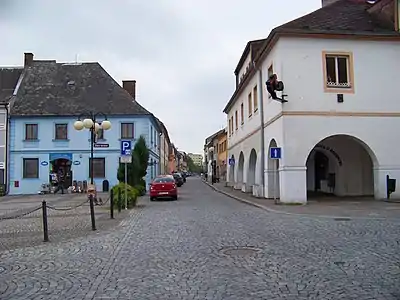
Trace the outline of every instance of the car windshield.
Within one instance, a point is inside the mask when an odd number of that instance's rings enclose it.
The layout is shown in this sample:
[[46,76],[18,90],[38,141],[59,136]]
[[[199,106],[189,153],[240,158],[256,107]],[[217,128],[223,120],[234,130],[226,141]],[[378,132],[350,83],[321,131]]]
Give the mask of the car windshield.
[[162,178],[158,178],[154,179],[153,183],[173,183],[174,181],[175,180],[169,177],[164,177]]

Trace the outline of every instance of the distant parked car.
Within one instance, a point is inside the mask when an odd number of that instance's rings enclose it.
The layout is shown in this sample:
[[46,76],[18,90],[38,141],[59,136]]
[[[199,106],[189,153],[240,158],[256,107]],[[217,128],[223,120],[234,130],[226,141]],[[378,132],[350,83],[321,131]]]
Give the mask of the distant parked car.
[[180,187],[184,184],[184,181],[182,175],[179,173],[174,173],[172,174],[175,180],[177,186]]
[[173,200],[177,200],[178,198],[177,186],[175,182],[175,179],[171,176],[161,176],[156,178],[155,178],[150,185],[150,200],[152,201],[156,200],[160,198],[172,198]]

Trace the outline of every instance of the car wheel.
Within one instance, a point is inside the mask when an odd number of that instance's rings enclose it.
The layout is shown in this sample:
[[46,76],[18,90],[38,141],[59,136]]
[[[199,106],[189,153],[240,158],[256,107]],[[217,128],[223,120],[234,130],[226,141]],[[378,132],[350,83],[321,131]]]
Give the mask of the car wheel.
[[155,198],[154,197],[150,197],[150,201],[155,201]]
[[178,200],[178,196],[175,196],[171,199],[175,200]]

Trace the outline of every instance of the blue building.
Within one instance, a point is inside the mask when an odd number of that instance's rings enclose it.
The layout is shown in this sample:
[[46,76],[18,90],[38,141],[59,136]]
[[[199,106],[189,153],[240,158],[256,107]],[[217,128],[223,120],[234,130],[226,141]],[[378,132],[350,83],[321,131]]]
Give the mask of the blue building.
[[74,129],[74,123],[79,118],[84,119],[88,113],[98,113],[96,121],[100,124],[106,118],[111,124],[110,130],[99,130],[96,137],[96,145],[94,149],[93,174],[97,190],[101,190],[105,179],[112,186],[118,183],[117,172],[119,161],[121,140],[133,140],[133,145],[142,134],[145,138],[150,152],[149,165],[145,179],[147,183],[158,174],[160,129],[156,118],[135,100],[136,81],[124,81],[122,88],[98,63],[64,64],[53,61],[35,61],[32,53],[25,55],[25,64],[19,84],[10,103],[9,146],[9,162],[10,194],[36,194],[43,183],[49,183],[50,173],[62,167],[66,175],[65,186],[69,186],[73,180],[79,181],[90,180],[90,131],[85,129],[78,131]]

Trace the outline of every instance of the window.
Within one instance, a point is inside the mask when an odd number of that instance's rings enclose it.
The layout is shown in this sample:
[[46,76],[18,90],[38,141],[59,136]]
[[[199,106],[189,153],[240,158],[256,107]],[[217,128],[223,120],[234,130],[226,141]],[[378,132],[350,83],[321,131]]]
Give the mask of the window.
[[238,129],[238,112],[236,109],[235,114],[235,127],[237,131]]
[[241,107],[241,123],[243,126],[244,122],[244,105],[242,102]]
[[229,117],[228,124],[228,131],[230,137],[231,134],[231,120]]
[[121,123],[121,138],[124,139],[133,139],[134,137],[134,124],[132,123]]
[[37,158],[24,158],[23,161],[23,178],[39,178],[39,159]]
[[230,133],[233,134],[234,132],[234,127],[233,116],[231,116],[232,132]]
[[330,54],[324,53],[324,66],[325,72],[324,76],[325,80],[325,88],[330,89],[328,88],[351,89],[352,87],[352,71],[351,73],[352,61],[351,54],[346,53],[344,54]]
[[254,106],[253,104],[254,110],[255,113],[258,109],[258,98],[257,87],[256,85],[253,89],[253,100]]
[[96,134],[97,141],[98,140],[102,140],[106,139],[104,137],[104,131],[103,129],[99,129]]
[[150,130],[151,136],[151,144],[153,144],[153,132],[154,134],[153,129],[151,126]]
[[248,96],[248,116],[251,117],[252,115],[252,99],[251,92]]
[[55,139],[58,140],[67,140],[68,138],[68,124],[55,124]]
[[26,124],[25,127],[25,140],[37,140],[38,138],[38,124]]
[[[93,161],[93,178],[105,178],[105,158],[94,158]],[[89,157],[89,177],[91,177],[91,160]]]

